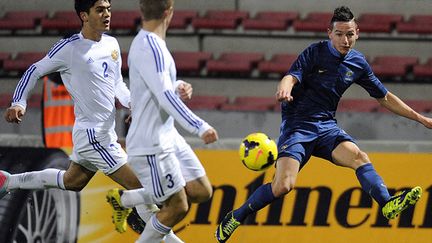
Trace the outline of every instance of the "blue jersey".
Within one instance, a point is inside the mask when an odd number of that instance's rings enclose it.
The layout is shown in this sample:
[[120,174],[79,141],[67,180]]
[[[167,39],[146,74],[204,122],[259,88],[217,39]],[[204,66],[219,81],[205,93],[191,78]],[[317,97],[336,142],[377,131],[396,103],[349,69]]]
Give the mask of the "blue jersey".
[[330,41],[321,41],[310,46],[300,54],[298,58],[291,67],[288,73],[297,78],[299,82],[295,85],[292,91],[293,102],[282,102],[282,113],[283,119],[306,120],[323,120],[334,119],[338,103],[342,95],[348,87],[355,83],[361,86],[368,92],[371,97],[378,98],[384,98],[388,91],[373,73],[363,54],[353,49],[343,56],[333,47]]

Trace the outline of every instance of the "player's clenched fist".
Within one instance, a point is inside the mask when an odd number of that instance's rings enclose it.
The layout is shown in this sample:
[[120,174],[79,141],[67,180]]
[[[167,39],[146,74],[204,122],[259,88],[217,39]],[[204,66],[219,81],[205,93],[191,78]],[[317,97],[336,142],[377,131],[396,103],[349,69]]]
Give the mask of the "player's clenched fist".
[[4,116],[4,117],[7,122],[14,123],[20,123],[22,120],[23,115],[25,114],[25,110],[22,107],[18,106],[11,106],[5,111]]
[[193,89],[191,84],[183,81],[182,83],[178,85],[177,90],[180,96],[180,97],[183,101],[187,101],[187,100],[191,99],[192,95]]
[[213,128],[211,128],[204,132],[204,133],[201,137],[205,144],[213,143],[214,142],[218,140],[218,136],[217,131]]

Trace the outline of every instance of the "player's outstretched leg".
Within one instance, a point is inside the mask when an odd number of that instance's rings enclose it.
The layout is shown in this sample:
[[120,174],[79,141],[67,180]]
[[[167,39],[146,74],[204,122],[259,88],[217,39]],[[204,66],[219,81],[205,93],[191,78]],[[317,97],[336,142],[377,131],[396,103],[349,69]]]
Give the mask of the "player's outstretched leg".
[[0,199],[4,197],[8,192],[7,191],[7,187],[9,182],[10,174],[8,172],[4,171],[0,171]]
[[224,218],[218,226],[216,230],[215,235],[217,242],[222,243],[224,243],[228,240],[235,230],[240,224],[240,222],[235,219],[233,215],[233,213],[231,210]]
[[120,200],[122,192],[123,191],[117,188],[116,188],[108,191],[107,196],[106,194],[107,201],[112,207],[113,208],[113,212],[112,219],[115,226],[116,231],[120,233],[124,233],[126,230],[127,225],[127,221],[126,221],[129,214],[131,213],[132,209],[123,207]]
[[411,206],[415,205],[420,198],[422,193],[422,191],[421,187],[417,186],[413,188],[412,189],[403,191],[402,193],[394,196],[390,198],[390,200],[386,203],[382,209],[382,212],[385,217],[389,219],[393,219],[397,217],[401,212]]

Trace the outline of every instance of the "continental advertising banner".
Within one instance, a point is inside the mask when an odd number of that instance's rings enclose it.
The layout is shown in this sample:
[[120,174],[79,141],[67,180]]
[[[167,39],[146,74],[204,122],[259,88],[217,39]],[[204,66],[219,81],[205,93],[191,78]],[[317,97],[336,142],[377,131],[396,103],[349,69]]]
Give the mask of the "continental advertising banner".
[[[360,188],[354,172],[350,169],[339,167],[320,159],[312,158],[299,174],[295,189],[286,196],[276,201],[256,214],[251,216],[236,231],[229,242],[238,243],[283,243],[287,242],[304,243],[387,243],[425,243],[432,242],[432,154],[373,153],[369,155],[377,171],[383,178],[391,193],[418,185],[423,188],[423,196],[415,207],[405,211],[398,219],[389,221],[383,217],[377,204],[365,193]],[[237,151],[199,150],[196,152],[204,165],[214,188],[213,198],[205,203],[193,205],[185,219],[174,228],[178,236],[188,243],[204,243],[215,242],[214,235],[217,224],[227,212],[240,206],[256,188],[264,183],[270,182],[274,174],[274,167],[264,172],[254,172],[245,168],[238,158]],[[99,173],[81,194],[81,215],[78,242],[134,242],[139,236],[130,229],[124,234],[115,233],[111,220],[111,210],[105,201],[105,192],[117,185]]]

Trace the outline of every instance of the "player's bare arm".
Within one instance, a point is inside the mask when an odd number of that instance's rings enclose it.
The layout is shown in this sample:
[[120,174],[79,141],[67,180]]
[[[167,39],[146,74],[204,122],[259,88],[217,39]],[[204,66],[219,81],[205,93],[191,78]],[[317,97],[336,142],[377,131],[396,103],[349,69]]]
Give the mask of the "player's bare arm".
[[281,102],[283,101],[287,101],[289,102],[293,100],[291,93],[293,87],[298,81],[296,78],[291,75],[285,75],[279,83],[277,89],[276,95],[276,99]]
[[23,117],[25,113],[25,109],[20,106],[14,105],[16,106],[12,106],[7,109],[4,114],[4,117],[7,122],[14,123],[19,123],[22,121],[22,117]]
[[424,116],[420,114],[414,110],[395,95],[390,92],[388,92],[386,96],[384,98],[378,99],[377,99],[380,104],[384,107],[396,114],[407,118],[418,122],[422,124],[426,127],[432,129],[432,119]]

